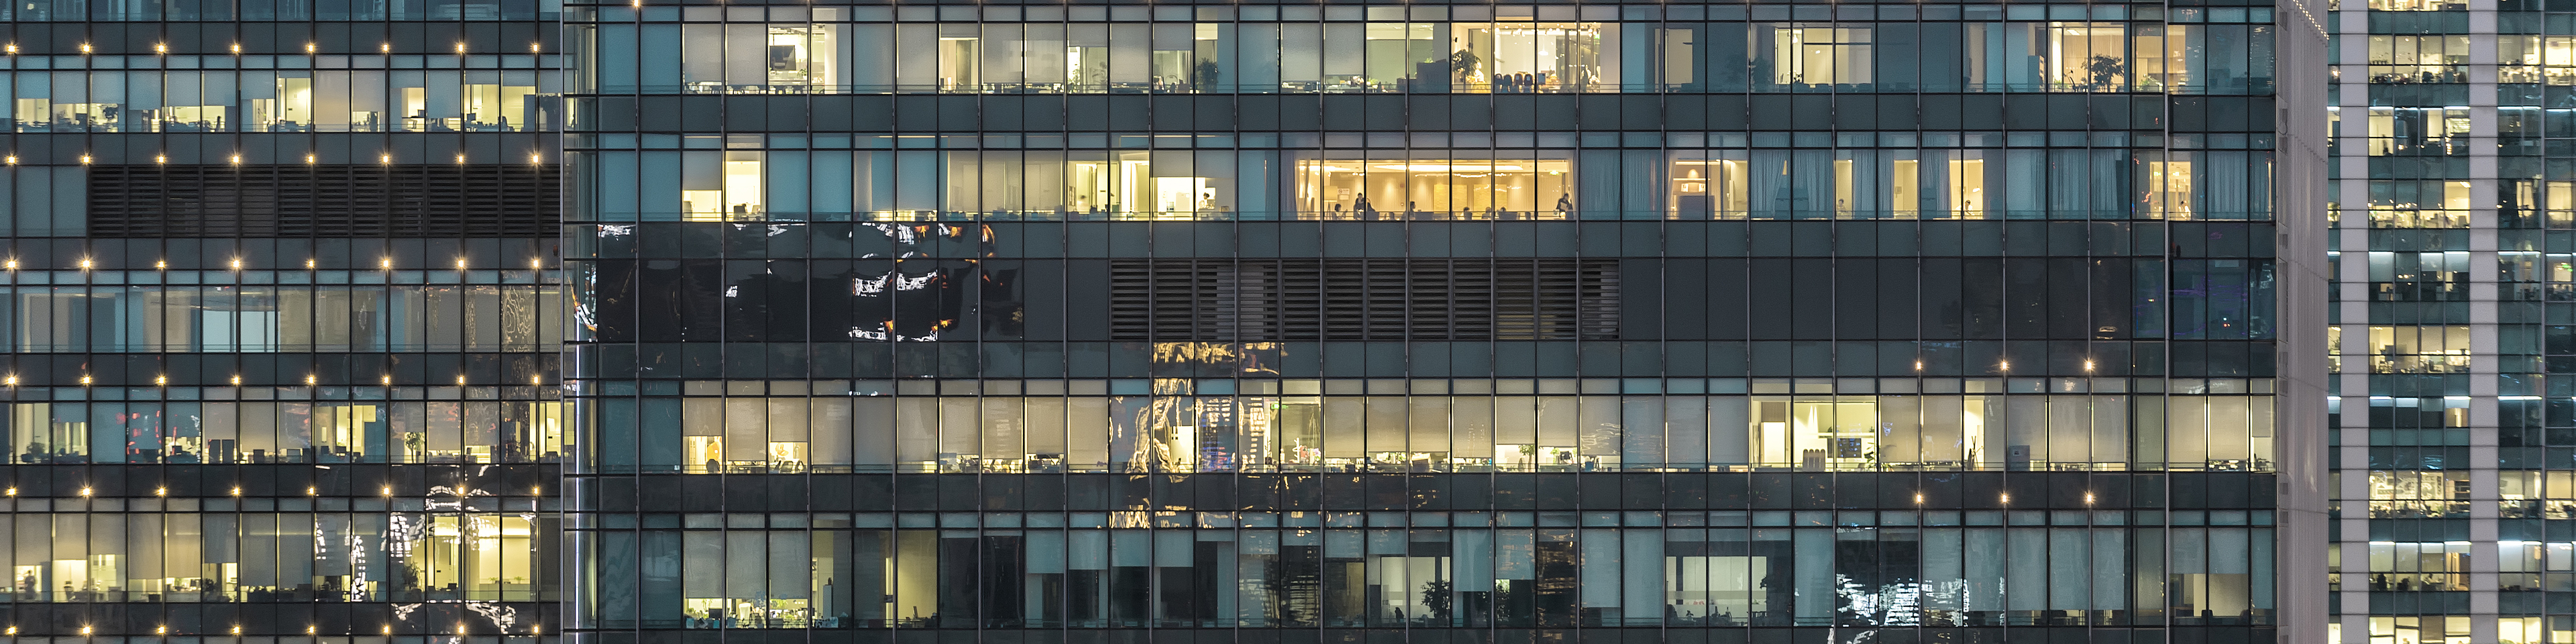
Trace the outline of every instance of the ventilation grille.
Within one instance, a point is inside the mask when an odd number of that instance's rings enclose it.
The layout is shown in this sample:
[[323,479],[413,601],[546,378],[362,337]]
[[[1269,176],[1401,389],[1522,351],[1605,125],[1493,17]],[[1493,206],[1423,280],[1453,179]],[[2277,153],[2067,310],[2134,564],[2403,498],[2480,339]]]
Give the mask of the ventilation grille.
[[156,166],[92,166],[89,171],[91,237],[532,237],[558,234],[559,173],[552,167],[496,165],[423,166],[312,165]]
[[1614,261],[1557,259],[1405,259],[1397,260],[1173,260],[1117,262],[1111,268],[1113,338],[1123,340],[1306,341],[1333,340],[1538,340],[1615,339],[1618,329],[1618,275]]

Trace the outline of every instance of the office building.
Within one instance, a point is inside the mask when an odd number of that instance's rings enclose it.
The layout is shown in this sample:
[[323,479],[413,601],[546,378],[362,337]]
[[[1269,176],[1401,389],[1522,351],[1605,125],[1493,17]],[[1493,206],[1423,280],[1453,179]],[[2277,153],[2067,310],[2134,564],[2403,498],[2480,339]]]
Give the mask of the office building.
[[592,641],[1396,641],[2307,641],[2325,636],[2325,410],[2325,321],[2324,82],[2276,71],[2324,64],[2323,9],[2296,4],[685,4],[163,7],[66,3],[13,10],[10,419],[13,569],[28,580],[4,608],[19,637]]
[[0,625],[14,641],[406,641],[458,637],[529,643],[551,636],[561,598],[560,471],[581,444],[559,389],[564,310],[558,242],[564,47],[554,26],[560,9],[535,3],[35,2],[6,7],[0,185],[8,215],[0,331],[6,335],[4,468],[7,592],[0,592]]
[[2572,371],[2570,253],[2576,250],[2576,150],[2563,140],[2576,131],[2568,5],[2533,2],[2371,2],[2342,3],[2326,23],[2336,36],[2333,54],[2330,259],[2336,276],[2329,343],[2337,375],[2330,382],[2336,518],[2332,538],[2335,642],[2576,642],[2576,613],[2566,602],[2575,529],[2566,520],[2576,497],[2576,392],[2562,375]]

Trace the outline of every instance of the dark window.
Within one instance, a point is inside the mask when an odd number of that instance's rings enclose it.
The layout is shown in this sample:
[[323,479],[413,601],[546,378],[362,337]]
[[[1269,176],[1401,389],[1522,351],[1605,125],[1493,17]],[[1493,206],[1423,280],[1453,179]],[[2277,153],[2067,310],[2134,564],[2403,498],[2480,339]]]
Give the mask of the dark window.
[[92,167],[89,174],[91,231],[93,237],[518,237],[554,235],[558,224],[559,173],[555,168],[496,165],[268,165],[212,166],[106,165]]
[[1111,268],[1112,336],[1121,340],[1506,340],[1615,339],[1619,326],[1619,281],[1616,261],[1560,259],[1389,259],[1381,260],[1201,260],[1117,262]]

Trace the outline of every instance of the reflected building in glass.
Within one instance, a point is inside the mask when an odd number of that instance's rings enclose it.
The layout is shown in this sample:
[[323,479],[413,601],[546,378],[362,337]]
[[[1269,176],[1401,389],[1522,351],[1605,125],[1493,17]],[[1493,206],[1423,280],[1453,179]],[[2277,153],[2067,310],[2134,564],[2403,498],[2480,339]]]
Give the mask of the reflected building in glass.
[[6,8],[6,314],[1,625],[14,637],[366,644],[766,640],[1123,642],[1168,639],[1321,642],[2274,642],[2325,638],[2325,465],[2325,320],[2324,81],[2274,71],[2325,65],[2317,8],[2291,4],[1347,4],[319,3],[266,0],[190,7],[58,1]]

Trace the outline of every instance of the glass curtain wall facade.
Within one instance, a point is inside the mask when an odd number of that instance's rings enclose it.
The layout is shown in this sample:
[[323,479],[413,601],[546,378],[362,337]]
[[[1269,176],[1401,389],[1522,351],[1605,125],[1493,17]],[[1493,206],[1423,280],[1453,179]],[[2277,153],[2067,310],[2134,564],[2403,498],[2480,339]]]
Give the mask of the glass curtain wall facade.
[[7,6],[0,74],[0,276],[3,636],[64,642],[631,643],[725,638],[1097,642],[1152,639],[1759,642],[1968,641],[2267,642],[2323,638],[2324,517],[2323,462],[2326,261],[2319,80],[2275,71],[2324,65],[2324,31],[2300,3],[1099,5],[602,2],[51,2]]
[[0,458],[1,627],[12,641],[257,642],[538,642],[560,622],[560,469],[582,445],[555,374],[566,320],[556,233],[564,57],[552,2],[51,2],[40,0],[0,8],[0,156],[0,281]]
[[1181,638],[1308,642],[1448,638],[1471,641],[2280,641],[2322,638],[2321,551],[2288,546],[2323,538],[2321,337],[2281,331],[2322,320],[2321,124],[2323,82],[2270,71],[2322,59],[2323,33],[2303,7],[2180,4],[986,5],[664,4],[649,1],[566,7],[566,41],[578,43],[567,137],[568,394],[583,448],[570,469],[566,633],[616,643],[713,636],[1097,642]]
[[2338,642],[2576,642],[2576,611],[2567,604],[2572,543],[2567,499],[2576,498],[2576,391],[2567,380],[2576,346],[2570,254],[2576,251],[2576,132],[2576,17],[2564,3],[2490,2],[2343,2],[2334,13],[2332,188],[2331,258],[2337,281],[2331,321],[2336,505],[2330,582]]

